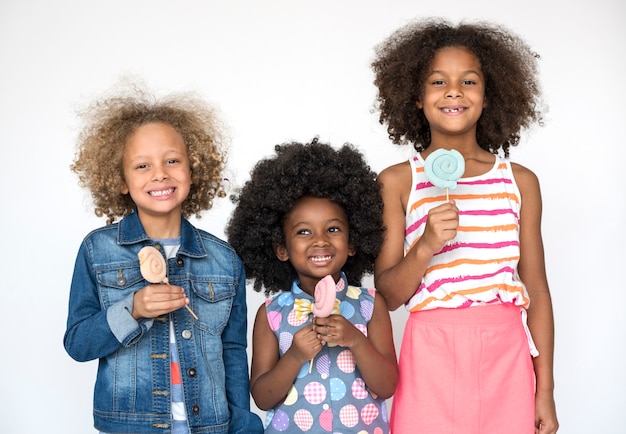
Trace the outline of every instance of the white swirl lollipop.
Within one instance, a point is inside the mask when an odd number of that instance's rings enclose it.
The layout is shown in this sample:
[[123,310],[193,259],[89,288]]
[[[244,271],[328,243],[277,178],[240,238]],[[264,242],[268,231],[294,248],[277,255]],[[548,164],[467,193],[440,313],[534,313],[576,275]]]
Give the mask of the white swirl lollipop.
[[[152,246],[145,246],[138,252],[138,256],[140,263],[140,271],[145,280],[151,283],[164,283],[169,285],[168,279],[166,276],[166,262],[159,250]],[[197,320],[199,319],[187,304],[185,306],[192,316]]]
[[462,176],[465,170],[465,162],[462,154],[455,150],[438,149],[430,154],[425,160],[424,165],[425,174],[431,183],[436,186],[441,188],[452,189],[456,188],[458,179]]

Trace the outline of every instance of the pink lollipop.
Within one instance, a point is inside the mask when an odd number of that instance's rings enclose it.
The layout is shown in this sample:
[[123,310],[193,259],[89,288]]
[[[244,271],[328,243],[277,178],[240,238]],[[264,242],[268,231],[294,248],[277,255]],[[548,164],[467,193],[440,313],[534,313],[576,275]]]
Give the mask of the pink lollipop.
[[164,258],[160,252],[155,248],[151,246],[145,246],[138,252],[138,256],[140,263],[140,268],[141,274],[144,278],[146,280],[151,283],[168,283],[166,275],[166,263]]
[[[316,284],[314,295],[315,301],[311,309],[314,316],[322,318],[328,317],[332,312],[334,308],[336,299],[336,285],[332,275],[327,275]],[[312,373],[313,359],[310,359],[309,373]]]
[[316,285],[314,294],[315,302],[312,308],[312,312],[316,317],[325,318],[331,314],[335,304],[336,294],[336,285],[332,276],[328,275],[319,281]]
[[[170,284],[166,276],[166,262],[159,250],[152,246],[145,246],[138,252],[138,256],[140,263],[140,271],[145,280],[151,283],[155,283],[156,284],[161,283]],[[187,304],[185,306],[192,316],[197,320],[199,319]]]

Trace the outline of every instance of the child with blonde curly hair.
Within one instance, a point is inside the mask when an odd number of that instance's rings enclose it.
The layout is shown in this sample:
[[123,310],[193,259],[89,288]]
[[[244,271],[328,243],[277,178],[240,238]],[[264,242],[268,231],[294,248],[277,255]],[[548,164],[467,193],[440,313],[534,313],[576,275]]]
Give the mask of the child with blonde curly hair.
[[[252,433],[262,431],[260,419],[249,410],[245,280],[243,264],[233,249],[225,242],[191,224],[187,219],[211,208],[213,198],[224,195],[222,173],[225,163],[222,128],[213,109],[194,94],[176,94],[157,100],[140,88],[134,86],[118,95],[97,101],[82,113],[87,122],[80,136],[77,156],[71,168],[93,197],[96,216],[107,216],[107,225],[93,231],[85,237],[78,252],[70,291],[68,319],[64,342],[67,353],[77,361],[100,360],[94,395],[94,426],[101,432],[170,433]],[[157,265],[162,261],[163,273],[155,282],[139,258],[139,251],[149,246],[156,249]]]

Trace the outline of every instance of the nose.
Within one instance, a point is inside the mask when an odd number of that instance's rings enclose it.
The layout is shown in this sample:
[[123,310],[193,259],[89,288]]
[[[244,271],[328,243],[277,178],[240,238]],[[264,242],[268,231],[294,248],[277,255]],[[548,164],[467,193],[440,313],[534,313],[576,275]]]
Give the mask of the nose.
[[165,168],[163,166],[159,165],[155,167],[153,173],[153,180],[156,181],[162,181],[168,178],[167,172]]
[[326,232],[321,232],[323,233],[318,233],[315,237],[312,244],[318,247],[321,246],[325,246],[329,245],[328,237],[327,236]]
[[461,87],[457,85],[453,84],[450,84],[446,90],[445,97],[448,98],[455,99],[453,98],[458,98],[463,96]]

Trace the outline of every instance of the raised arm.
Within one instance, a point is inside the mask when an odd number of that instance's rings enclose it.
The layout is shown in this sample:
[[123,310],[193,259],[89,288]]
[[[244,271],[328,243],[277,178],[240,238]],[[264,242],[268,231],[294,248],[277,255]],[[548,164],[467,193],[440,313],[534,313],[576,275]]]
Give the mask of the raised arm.
[[458,224],[458,210],[452,202],[435,207],[429,213],[424,234],[404,256],[404,244],[406,207],[412,183],[409,163],[405,162],[387,168],[379,175],[378,180],[381,185],[381,193],[384,204],[383,215],[383,223],[385,227],[385,237],[379,254],[375,262],[375,285],[380,294],[385,298],[388,309],[393,311],[408,301],[420,285],[424,273],[433,255],[441,250],[447,241],[455,237]]

